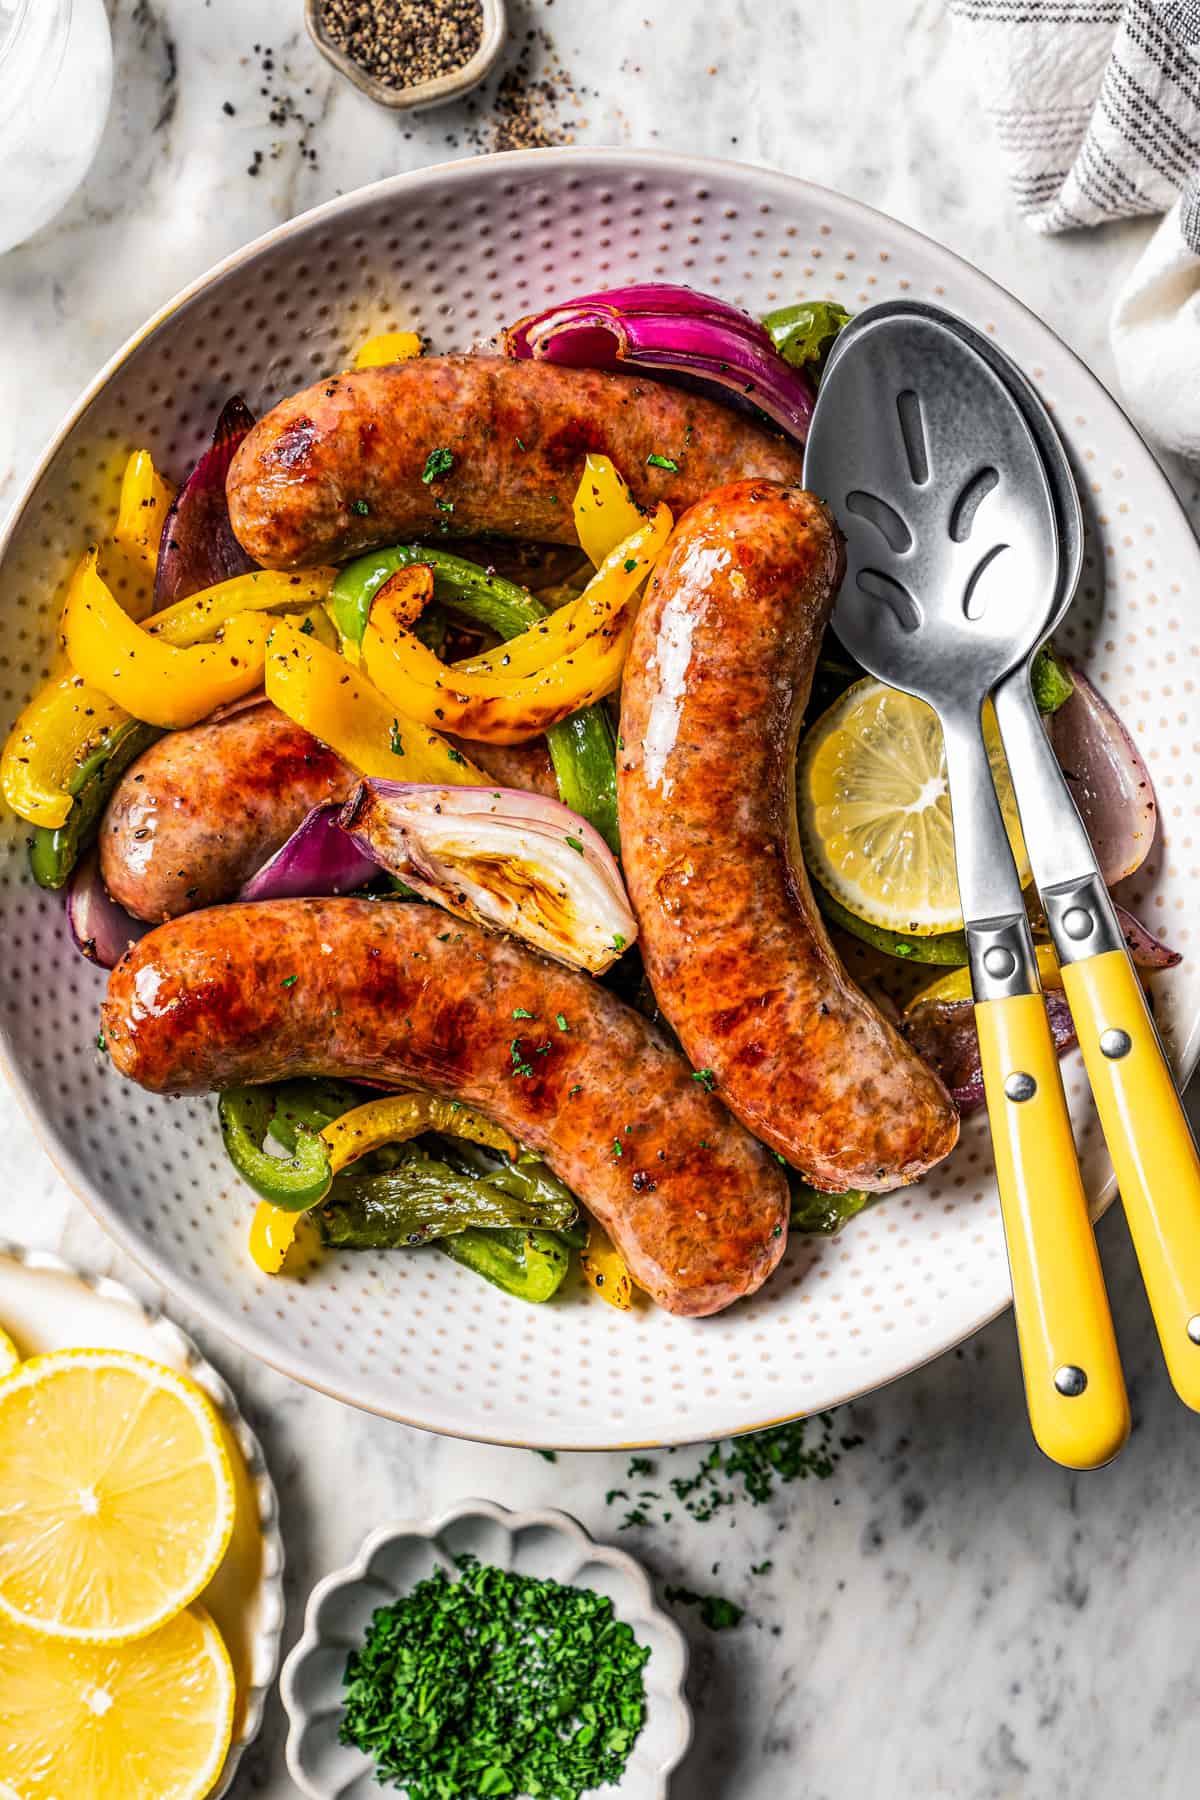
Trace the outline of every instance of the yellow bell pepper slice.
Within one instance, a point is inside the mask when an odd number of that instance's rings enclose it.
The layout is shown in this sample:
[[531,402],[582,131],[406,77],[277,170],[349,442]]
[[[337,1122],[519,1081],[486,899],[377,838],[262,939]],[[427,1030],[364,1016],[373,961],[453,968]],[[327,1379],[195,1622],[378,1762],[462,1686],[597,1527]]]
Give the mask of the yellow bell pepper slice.
[[96,548],[89,549],[71,578],[61,626],[68,656],[75,671],[135,718],[166,728],[180,728],[202,719],[219,706],[252,692],[261,682],[269,622],[254,613],[242,613],[229,620],[222,642],[179,649],[155,638],[128,617],[98,573]]
[[604,697],[619,685],[634,627],[634,608],[630,606],[600,627],[574,652],[533,675],[507,683],[490,676],[459,675],[457,670],[441,663],[412,633],[400,629],[388,637],[375,622],[375,610],[363,638],[363,663],[378,688],[404,712],[425,724],[435,722],[466,738],[505,744],[520,743],[540,734],[576,710]]
[[289,1254],[296,1247],[303,1247],[315,1258],[320,1246],[319,1232],[310,1214],[283,1209],[266,1200],[259,1200],[252,1217],[247,1247],[252,1260],[262,1272],[273,1275],[280,1273]]
[[426,724],[437,723],[466,737],[503,743],[519,743],[544,731],[576,709],[601,698],[618,687],[634,626],[636,594],[668,539],[673,521],[668,508],[662,507],[608,555],[581,598],[486,655],[455,665],[445,665],[409,629],[404,604],[381,589],[373,604],[362,642],[363,664],[378,688],[404,712]]
[[580,1253],[580,1263],[586,1280],[608,1304],[621,1311],[629,1311],[632,1304],[632,1280],[626,1265],[605,1231],[593,1218],[588,1221],[587,1243]]
[[418,333],[408,331],[397,331],[377,334],[367,339],[358,350],[353,367],[357,369],[379,366],[412,359],[419,357],[422,350],[422,341]]
[[[514,1158],[520,1153],[516,1140],[490,1120],[459,1103],[434,1095],[419,1092],[387,1095],[368,1102],[331,1122],[320,1134],[328,1150],[331,1177],[352,1162],[388,1144],[403,1142],[428,1130],[465,1138]],[[252,1218],[248,1246],[252,1261],[267,1274],[279,1273],[307,1215],[278,1207],[264,1200],[259,1203]]]
[[436,732],[399,713],[361,672],[354,670],[343,658],[287,621],[276,621],[268,647],[265,670],[265,693],[281,710],[323,742],[361,775],[417,783],[487,785],[487,776]]
[[492,674],[510,684],[514,678],[533,674],[573,652],[607,620],[614,618],[636,595],[666,545],[673,523],[669,509],[661,505],[649,521],[639,518],[637,527],[607,554],[581,595],[517,636],[488,652],[453,665],[456,675]]
[[28,823],[53,829],[65,824],[73,803],[65,785],[91,745],[97,746],[130,717],[126,711],[77,674],[71,674],[42,688],[20,714],[7,740],[0,761],[0,790],[7,805]]
[[163,523],[176,491],[158,472],[148,451],[138,449],[129,456],[123,476],[114,535],[115,541],[136,561],[153,574],[156,567]]
[[174,647],[188,647],[212,640],[236,615],[273,609],[304,612],[325,599],[338,570],[331,566],[318,566],[302,571],[251,571],[214,585],[159,611],[143,621],[141,628]]
[[334,1175],[359,1158],[392,1143],[403,1142],[429,1129],[464,1138],[516,1158],[520,1147],[508,1133],[483,1116],[459,1103],[428,1093],[405,1093],[385,1096],[354,1109],[331,1122],[320,1134],[328,1149],[331,1171]]
[[623,478],[606,455],[588,453],[585,468],[573,501],[573,513],[581,547],[594,565],[598,568],[613,550],[640,527],[644,518],[633,499]]

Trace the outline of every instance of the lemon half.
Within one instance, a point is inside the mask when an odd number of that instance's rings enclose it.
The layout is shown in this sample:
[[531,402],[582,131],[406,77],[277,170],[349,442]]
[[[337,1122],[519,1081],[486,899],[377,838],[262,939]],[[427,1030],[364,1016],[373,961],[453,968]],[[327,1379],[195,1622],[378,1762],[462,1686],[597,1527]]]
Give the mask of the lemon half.
[[235,1510],[233,1477],[213,1408],[196,1385],[170,1368],[122,1350],[70,1349],[32,1358],[0,1383],[0,1614],[32,1631],[81,1642],[113,1644],[153,1631],[194,1599],[214,1574],[231,1536]]
[[[958,930],[963,922],[954,862],[954,844],[942,733],[933,710],[924,702],[868,677],[852,685],[811,727],[800,746],[797,773],[797,801],[802,846],[809,871],[842,905],[862,920],[893,931],[920,936]],[[1008,836],[1024,887],[1031,877],[1011,783],[989,703],[984,721],[989,757]]]
[[[12,1340],[4,1330],[0,1327],[0,1379],[11,1373],[20,1364],[20,1356],[15,1345]],[[2,1800],[2,1790],[0,1790],[0,1800]]]
[[0,1740],[8,1789],[23,1800],[181,1800],[201,1800],[214,1786],[228,1753],[235,1708],[235,1679],[226,1647],[207,1613],[197,1606],[135,1642],[116,1645],[72,1644],[25,1631],[0,1617]]

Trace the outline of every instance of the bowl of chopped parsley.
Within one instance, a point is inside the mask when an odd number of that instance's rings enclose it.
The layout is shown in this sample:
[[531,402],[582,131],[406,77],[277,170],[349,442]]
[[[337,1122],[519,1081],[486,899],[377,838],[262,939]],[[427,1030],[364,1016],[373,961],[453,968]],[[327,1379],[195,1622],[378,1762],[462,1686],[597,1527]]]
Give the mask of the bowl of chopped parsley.
[[656,1605],[648,1579],[632,1556],[593,1541],[576,1521],[559,1511],[514,1512],[485,1501],[465,1501],[436,1519],[385,1526],[369,1536],[355,1562],[320,1581],[309,1598],[303,1635],[285,1664],[280,1688],[289,1718],[287,1767],[309,1800],[360,1800],[388,1786],[415,1800],[490,1800],[491,1795],[569,1800],[605,1790],[626,1800],[658,1800],[691,1741],[691,1716],[684,1693],[686,1646],[679,1629]]

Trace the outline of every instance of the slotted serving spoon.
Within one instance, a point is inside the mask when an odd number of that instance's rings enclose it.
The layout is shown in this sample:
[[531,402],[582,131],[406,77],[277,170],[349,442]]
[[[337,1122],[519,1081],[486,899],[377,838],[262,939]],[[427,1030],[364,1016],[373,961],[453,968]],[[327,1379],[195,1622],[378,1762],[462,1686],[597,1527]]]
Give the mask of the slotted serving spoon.
[[847,573],[834,611],[833,629],[870,674],[931,704],[942,724],[961,902],[1029,1413],[1036,1442],[1053,1459],[1075,1468],[1096,1467],[1118,1452],[1130,1428],[1128,1402],[1022,895],[990,771],[982,724],[983,703],[1004,678],[1023,666],[1049,629],[1061,600],[1055,503],[1035,440],[1014,394],[987,361],[938,318],[866,315],[826,368],[811,426],[805,462],[805,482],[828,501],[847,535]]
[[[1030,688],[1031,656],[1002,680],[993,698],[1018,802],[1025,841],[1065,988],[1170,1378],[1184,1403],[1200,1411],[1200,1158],[1150,1011],[1072,796],[1052,749]],[[1060,553],[1059,597],[1046,633],[1056,626],[1074,596],[1083,558],[1083,520],[1076,483],[1059,434],[1032,384],[990,339],[959,318],[921,302],[892,301],[859,316],[834,345],[836,357],[865,321],[884,316],[918,316],[939,321],[987,360],[1015,397],[1041,453],[1054,506]]]

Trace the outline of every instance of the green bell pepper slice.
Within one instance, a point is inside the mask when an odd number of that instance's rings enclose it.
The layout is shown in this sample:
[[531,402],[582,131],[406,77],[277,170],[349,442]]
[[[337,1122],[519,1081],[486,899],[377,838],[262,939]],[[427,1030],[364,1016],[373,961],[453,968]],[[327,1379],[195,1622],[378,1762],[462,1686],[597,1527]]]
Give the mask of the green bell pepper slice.
[[[331,609],[341,635],[358,644],[362,640],[374,596],[392,573],[417,562],[433,568],[435,600],[508,641],[547,616],[548,609],[524,588],[452,553],[431,546],[407,545],[382,548],[343,567],[331,590]],[[616,795],[615,737],[606,709],[598,704],[577,711],[547,731],[546,737],[562,801],[599,831],[615,854],[619,854]]]
[[278,1157],[265,1149],[266,1137],[274,1131],[275,1093],[271,1088],[243,1087],[224,1091],[218,1099],[218,1114],[225,1150],[240,1175],[261,1197],[285,1211],[306,1211],[327,1195],[333,1178],[327,1147],[312,1126],[297,1123],[292,1154]]
[[134,760],[163,734],[160,728],[130,718],[110,731],[102,742],[85,747],[65,786],[73,801],[66,820],[58,827],[35,826],[29,841],[30,868],[37,885],[50,890],[62,889],[91,839],[118,781]]
[[570,1262],[569,1248],[560,1236],[545,1231],[487,1230],[469,1229],[438,1241],[437,1247],[444,1254],[515,1297],[531,1303],[543,1303],[551,1298],[565,1278]]

